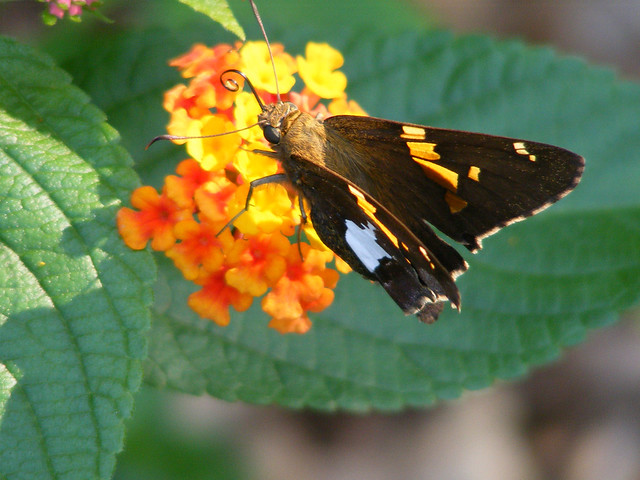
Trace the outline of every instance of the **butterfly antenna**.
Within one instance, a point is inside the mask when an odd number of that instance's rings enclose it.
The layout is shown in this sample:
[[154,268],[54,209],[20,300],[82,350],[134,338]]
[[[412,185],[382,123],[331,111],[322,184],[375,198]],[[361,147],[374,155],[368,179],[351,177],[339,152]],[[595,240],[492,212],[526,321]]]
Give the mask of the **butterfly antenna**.
[[153,144],[158,141],[163,140],[183,140],[202,139],[218,137],[241,132],[242,131],[247,130],[256,126],[260,125],[260,123],[257,123],[235,130],[221,133],[217,134],[213,134],[200,136],[188,136],[166,135],[161,135],[154,138],[146,145],[145,150],[146,150]]
[[277,99],[279,104],[281,101],[278,80],[275,64],[270,45],[264,26],[255,3],[253,0],[249,0],[253,10],[255,16],[261,30],[267,46],[273,70],[274,77],[276,89]]
[[235,69],[230,69],[223,72],[220,76],[220,81],[225,88],[230,91],[234,92],[238,91],[240,87],[238,83],[235,79],[230,77],[226,78],[229,74],[235,74],[243,78],[247,85],[249,86],[261,109],[263,112],[265,110],[265,106],[252,83],[248,78],[242,71]]

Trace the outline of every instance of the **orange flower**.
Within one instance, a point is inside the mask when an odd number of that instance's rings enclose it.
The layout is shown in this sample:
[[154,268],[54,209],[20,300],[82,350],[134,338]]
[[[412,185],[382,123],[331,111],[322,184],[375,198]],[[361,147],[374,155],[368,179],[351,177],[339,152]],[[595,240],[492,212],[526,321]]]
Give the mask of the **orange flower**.
[[[271,150],[259,128],[250,128],[234,135],[225,133],[256,124],[260,107],[251,93],[225,90],[218,77],[226,70],[233,68],[243,71],[253,83],[266,104],[276,100],[272,67],[265,42],[248,42],[238,49],[223,44],[213,48],[196,45],[186,54],[171,61],[190,82],[166,92],[164,106],[171,114],[168,133],[185,136],[223,135],[186,141],[186,149],[192,158],[179,163],[175,175],[167,175],[162,195],[150,187],[142,187],[132,194],[132,204],[138,211],[123,207],[118,214],[118,224],[122,237],[131,248],[143,248],[150,239],[152,248],[164,251],[186,278],[203,288],[189,296],[188,305],[201,316],[226,326],[230,320],[230,307],[238,311],[247,310],[255,297],[263,296],[262,309],[272,317],[269,326],[283,333],[304,333],[312,326],[307,312],[319,312],[331,304],[339,273],[328,265],[335,256],[320,240],[310,222],[302,226],[296,191],[289,185],[266,185],[255,188],[247,205],[250,182],[283,171],[275,158],[252,152]],[[347,78],[335,69],[342,65],[342,55],[325,44],[309,44],[305,58],[299,57],[296,62],[279,44],[272,47],[282,99],[296,104],[301,111],[318,118],[341,113],[364,114],[356,102],[348,101],[344,92]],[[306,85],[301,93],[291,92],[297,68]],[[297,244],[296,227],[303,228],[309,243]],[[345,274],[350,268],[336,257],[334,267]],[[242,79],[237,75],[232,77],[242,87]]]
[[197,222],[193,218],[176,223],[174,229],[175,237],[181,241],[166,251],[166,257],[171,258],[187,280],[195,280],[205,272],[214,272],[220,269],[225,261],[224,250],[232,245],[233,241],[228,230],[221,231],[224,224],[212,224],[205,222]]
[[172,125],[169,131],[173,131],[182,132],[186,131],[186,126],[193,119],[200,118],[205,115],[210,114],[209,107],[201,102],[199,98],[191,95],[191,92],[187,92],[187,87],[184,85],[178,85],[165,93],[163,106],[167,110],[174,112],[170,124]]
[[286,266],[284,257],[288,252],[290,244],[288,239],[279,233],[272,234],[260,234],[245,240],[238,240],[228,254],[227,260],[230,265],[235,265],[226,272],[225,279],[227,283],[241,292],[250,294],[255,297],[261,296],[280,279],[285,270]]
[[224,268],[208,275],[201,280],[203,287],[202,289],[190,295],[188,299],[188,304],[200,317],[211,319],[219,325],[224,326],[228,325],[230,320],[229,307],[232,306],[237,311],[241,312],[246,310],[251,306],[253,299],[252,295],[242,293],[230,286],[225,281],[225,270]]
[[[182,72],[182,76],[186,78],[192,77],[203,70],[199,66],[214,57],[215,47],[214,49],[208,47],[203,44],[197,43],[199,44],[194,44],[189,52],[174,59],[170,60],[169,65],[175,67]],[[227,47],[227,45],[221,45],[215,48],[224,47]]]
[[210,172],[201,168],[199,163],[192,159],[187,159],[178,164],[175,172],[180,176],[170,175],[165,178],[166,193],[169,198],[182,208],[194,209],[194,195],[199,188],[206,185],[210,182],[215,182],[219,175],[218,172]]
[[208,182],[194,191],[193,197],[202,218],[212,222],[223,222],[223,225],[230,220],[228,213],[229,202],[238,188],[236,184],[227,179],[223,172],[217,171]]
[[160,196],[153,187],[143,186],[134,191],[131,198],[132,205],[137,211],[127,208],[122,208],[117,215],[117,223],[119,231],[125,242],[130,248],[138,250],[144,248],[151,238],[151,248],[160,251],[164,251],[170,248],[176,240],[172,227],[178,222],[187,218],[190,214],[189,210],[182,209],[166,196],[165,191]]
[[226,110],[232,106],[236,93],[228,90],[219,81],[220,75],[227,69],[242,68],[240,53],[230,45],[222,44],[210,49],[200,44],[196,44],[190,52],[171,61],[170,65],[178,67],[185,78],[195,77],[190,85],[184,89],[183,97],[195,100],[201,108],[209,109],[214,107],[220,110]]
[[313,249],[306,244],[300,244],[300,252],[296,245],[291,245],[287,257],[287,269],[285,273],[262,301],[262,309],[273,317],[269,325],[282,333],[304,333],[310,328],[311,324],[306,312],[310,311],[315,312],[321,311],[332,303],[334,296],[332,289],[338,281],[338,273],[333,270],[326,269],[326,263],[330,261],[332,257],[331,252],[323,252]]
[[307,88],[305,88],[302,93],[292,92],[289,95],[289,100],[298,106],[301,111],[308,113],[314,117],[319,118],[326,118],[329,112],[326,105],[320,103],[321,97],[317,95]]

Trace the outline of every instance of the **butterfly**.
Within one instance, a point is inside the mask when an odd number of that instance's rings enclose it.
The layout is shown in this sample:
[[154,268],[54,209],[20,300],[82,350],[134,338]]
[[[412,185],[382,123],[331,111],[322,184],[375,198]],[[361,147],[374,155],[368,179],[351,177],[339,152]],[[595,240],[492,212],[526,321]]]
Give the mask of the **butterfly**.
[[[297,191],[303,221],[309,216],[314,229],[324,244],[362,276],[380,284],[405,314],[414,314],[425,323],[434,323],[447,301],[459,311],[462,299],[454,280],[469,267],[458,251],[437,235],[432,226],[473,253],[481,248],[482,239],[511,224],[543,210],[573,190],[579,182],[584,168],[584,158],[560,147],[525,140],[423,126],[364,116],[338,115],[322,119],[301,111],[292,103],[279,100],[265,106],[250,80],[243,72],[231,69],[222,73],[221,82],[230,90],[239,88],[232,75],[240,75],[252,91],[261,109],[257,122],[272,150],[255,152],[278,159],[284,171],[251,181],[245,206],[228,224],[250,208],[250,199],[255,188],[268,183],[287,183]],[[250,0],[251,5],[271,55],[269,43],[255,2]]]
[[406,314],[415,314],[422,322],[433,323],[442,310],[445,301],[460,310],[460,294],[454,280],[469,267],[459,252],[434,233],[433,226],[474,253],[480,249],[482,239],[504,227],[541,211],[570,192],[579,182],[584,166],[584,158],[565,149],[541,143],[483,134],[435,128],[363,116],[339,115],[320,120],[300,111],[292,103],[280,102],[264,106],[257,120],[275,153],[261,152],[279,159],[285,172],[253,181],[256,185],[277,181],[291,183],[308,206],[311,221],[320,239],[355,271],[380,284]]

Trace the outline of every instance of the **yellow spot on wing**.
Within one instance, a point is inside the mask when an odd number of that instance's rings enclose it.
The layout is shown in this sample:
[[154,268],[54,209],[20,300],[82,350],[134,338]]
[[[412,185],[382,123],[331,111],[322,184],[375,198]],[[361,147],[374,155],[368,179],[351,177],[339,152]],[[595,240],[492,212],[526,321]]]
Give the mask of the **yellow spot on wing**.
[[434,151],[436,145],[435,143],[421,142],[411,142],[410,140],[407,144],[411,155],[425,160],[435,161],[441,158],[439,154]]
[[385,234],[389,239],[394,244],[397,249],[399,244],[397,237],[383,224],[374,216],[370,215],[370,217],[376,224]]
[[425,138],[426,132],[423,128],[405,125],[403,125],[402,128],[404,133],[401,134],[401,138],[411,140],[424,140]]
[[395,246],[397,249],[399,244],[397,237],[381,222],[377,218],[375,214],[377,210],[376,207],[367,201],[363,193],[359,190],[351,185],[348,186],[350,192],[356,197],[357,203],[362,210],[383,232]]
[[448,191],[445,194],[445,200],[449,206],[451,214],[457,213],[465,208],[469,203],[457,195]]
[[479,181],[480,168],[475,166],[471,166],[469,169],[467,177],[477,182]]
[[354,187],[350,185],[348,187],[351,193],[356,197],[358,206],[360,206],[366,212],[373,214],[376,212],[376,207],[367,201],[363,193]]
[[528,156],[530,161],[536,161],[536,156],[529,153],[526,148],[524,142],[515,142],[514,141],[513,146],[516,152],[517,153],[521,155],[526,155]]
[[355,197],[363,199],[365,198],[363,193],[362,192],[351,185],[348,185],[349,190]]
[[419,246],[419,250],[423,256],[429,263],[431,269],[434,270],[436,269],[435,264],[434,264],[425,248],[423,246]]
[[414,161],[421,165],[426,176],[433,181],[453,192],[457,192],[458,180],[458,175],[457,173],[439,165],[416,157],[412,157]]

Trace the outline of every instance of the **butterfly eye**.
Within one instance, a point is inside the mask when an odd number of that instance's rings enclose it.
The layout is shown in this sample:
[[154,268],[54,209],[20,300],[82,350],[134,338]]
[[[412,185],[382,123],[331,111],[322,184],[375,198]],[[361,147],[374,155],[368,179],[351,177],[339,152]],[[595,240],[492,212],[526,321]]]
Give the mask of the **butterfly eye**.
[[265,139],[272,144],[279,144],[281,137],[279,129],[270,125],[266,125],[263,130]]

